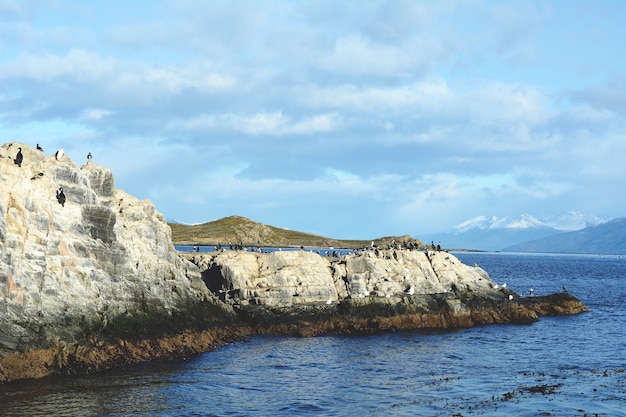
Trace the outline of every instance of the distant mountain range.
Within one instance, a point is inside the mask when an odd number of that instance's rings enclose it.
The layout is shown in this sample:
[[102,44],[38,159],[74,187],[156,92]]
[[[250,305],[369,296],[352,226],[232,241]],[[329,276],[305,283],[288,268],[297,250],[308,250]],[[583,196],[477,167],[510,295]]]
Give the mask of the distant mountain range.
[[566,253],[586,253],[609,254],[626,254],[626,218],[618,218],[601,224],[589,227],[576,231],[561,233],[543,238],[505,247],[502,251],[527,252]]
[[453,249],[500,250],[525,242],[538,240],[565,232],[584,228],[602,223],[603,219],[593,216],[586,216],[578,212],[570,212],[558,216],[554,216],[540,220],[528,214],[515,217],[479,216],[466,221],[455,227],[453,231],[443,233],[427,234],[418,236],[424,243],[441,242],[442,247]]
[[[596,217],[586,217],[576,211],[552,218],[540,220],[528,214],[517,217],[477,217],[459,224],[452,232],[414,236],[426,245],[441,243],[442,248],[453,249],[518,252],[575,253],[626,254],[626,217],[605,221]],[[340,240],[264,225],[239,216],[232,216],[215,221],[194,225],[186,225],[170,221],[173,242],[178,245],[214,245],[218,243],[226,244],[230,242],[264,246],[310,246],[325,247],[330,246],[347,248],[369,246],[371,241]],[[391,239],[400,242],[413,240],[409,235],[400,237],[383,237],[373,240],[377,246],[386,246]],[[578,226],[580,230],[566,230]]]

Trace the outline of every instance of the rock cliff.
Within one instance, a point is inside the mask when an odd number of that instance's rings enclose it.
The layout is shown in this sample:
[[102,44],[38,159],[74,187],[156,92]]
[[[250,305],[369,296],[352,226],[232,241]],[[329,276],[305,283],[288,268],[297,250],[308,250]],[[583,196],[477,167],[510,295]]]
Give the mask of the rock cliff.
[[507,322],[529,323],[546,314],[573,314],[587,310],[577,299],[564,293],[525,301],[508,290],[497,287],[481,268],[464,265],[452,255],[444,252],[393,249],[361,251],[338,258],[325,257],[309,251],[287,251],[268,253],[229,251],[206,254],[184,254],[174,251],[169,225],[148,200],[140,201],[115,187],[113,175],[108,169],[90,161],[79,167],[60,150],[51,156],[18,142],[0,147],[0,382],[58,374],[85,373],[140,361],[183,357],[214,348],[221,343],[247,336],[261,333],[309,335],[328,333],[366,333],[403,329],[465,327],[484,323]]
[[326,333],[367,333],[402,329],[466,327],[491,323],[531,323],[546,315],[576,314],[587,310],[576,298],[564,293],[525,300],[517,294],[492,282],[488,274],[478,266],[467,266],[450,253],[434,251],[392,249],[360,251],[337,258],[325,257],[313,252],[302,251],[288,251],[265,253],[238,251],[183,255],[200,268],[202,277],[208,288],[238,312],[239,316],[259,333],[314,335]]
[[[178,256],[172,245],[170,230],[163,217],[148,200],[140,201],[115,187],[112,173],[106,168],[90,161],[79,167],[61,151],[49,156],[24,144],[12,143],[0,147],[0,296],[0,358],[34,349],[58,348],[59,343],[121,338],[147,338],[198,326],[227,322],[232,318],[232,311],[214,297],[203,283],[198,268]],[[64,204],[56,197],[61,188],[65,196]],[[7,378],[0,362],[0,381]],[[18,151],[22,156],[21,166],[15,163]],[[63,362],[49,365],[62,368]]]
[[466,266],[451,254],[445,252],[413,250],[362,250],[339,258],[324,257],[309,251],[281,251],[266,253],[242,251],[228,251],[198,255],[185,255],[202,270],[203,278],[209,288],[221,296],[223,301],[235,306],[259,305],[269,307],[290,307],[295,305],[332,304],[344,299],[365,298],[387,298],[407,295],[473,293],[477,295],[503,298],[510,293],[494,284],[487,273],[479,267]]

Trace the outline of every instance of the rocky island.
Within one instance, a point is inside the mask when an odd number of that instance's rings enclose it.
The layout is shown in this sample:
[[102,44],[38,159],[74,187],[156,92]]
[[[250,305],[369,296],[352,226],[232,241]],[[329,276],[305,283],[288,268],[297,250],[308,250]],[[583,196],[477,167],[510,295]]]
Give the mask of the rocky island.
[[544,315],[581,313],[587,309],[574,296],[564,293],[541,297],[524,298],[495,284],[481,267],[464,265],[450,253],[414,248],[369,248],[339,257],[327,257],[310,250],[278,251],[274,252],[222,251],[211,253],[184,253],[174,250],[169,224],[148,200],[141,201],[115,187],[112,171],[91,161],[79,166],[60,150],[51,155],[21,143],[7,143],[0,148],[0,382],[58,374],[88,373],[136,362],[184,357],[213,349],[223,343],[256,334],[285,334],[306,336],[330,333],[349,334],[423,328],[449,328],[501,322],[530,323]]

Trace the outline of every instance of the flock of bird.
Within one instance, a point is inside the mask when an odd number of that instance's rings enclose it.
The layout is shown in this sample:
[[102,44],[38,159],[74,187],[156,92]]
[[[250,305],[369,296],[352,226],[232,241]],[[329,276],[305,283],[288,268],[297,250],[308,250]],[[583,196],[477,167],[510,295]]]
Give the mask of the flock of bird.
[[[21,168],[24,161],[24,156],[21,147],[18,147],[18,151],[13,159],[14,164]],[[59,203],[63,208],[67,199],[62,187],[59,187],[56,191],[56,198]],[[44,169],[30,178],[32,180],[37,180],[43,178],[45,174]],[[54,153],[57,160],[61,160],[64,155],[63,149],[60,149]],[[42,147],[37,143],[36,148],[39,152],[44,152]],[[87,156],[88,161],[92,161],[92,155],[90,151]],[[13,144],[9,144],[7,149],[11,148]],[[8,158],[11,159],[10,155]]]

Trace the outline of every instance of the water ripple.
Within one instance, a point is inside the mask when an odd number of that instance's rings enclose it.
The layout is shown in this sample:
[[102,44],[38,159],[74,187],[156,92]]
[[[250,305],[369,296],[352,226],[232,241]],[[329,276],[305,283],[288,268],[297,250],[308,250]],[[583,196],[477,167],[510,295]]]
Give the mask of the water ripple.
[[621,259],[567,256],[549,256],[490,254],[461,254],[464,263],[477,262],[490,273],[496,282],[507,282],[508,287],[523,294],[531,287],[538,294],[560,291],[564,285],[590,308],[592,312],[575,316],[546,318],[530,326],[494,325],[454,331],[402,332],[363,337],[320,337],[314,338],[256,337],[247,342],[234,343],[184,362],[155,363],[93,375],[68,378],[55,377],[0,386],[0,416],[67,416],[78,415],[103,416],[308,416],[357,416],[361,415],[428,416],[582,416],[587,415],[624,416],[626,407],[626,364],[624,360],[626,312],[623,307],[626,296],[623,284],[626,276],[626,261]]

